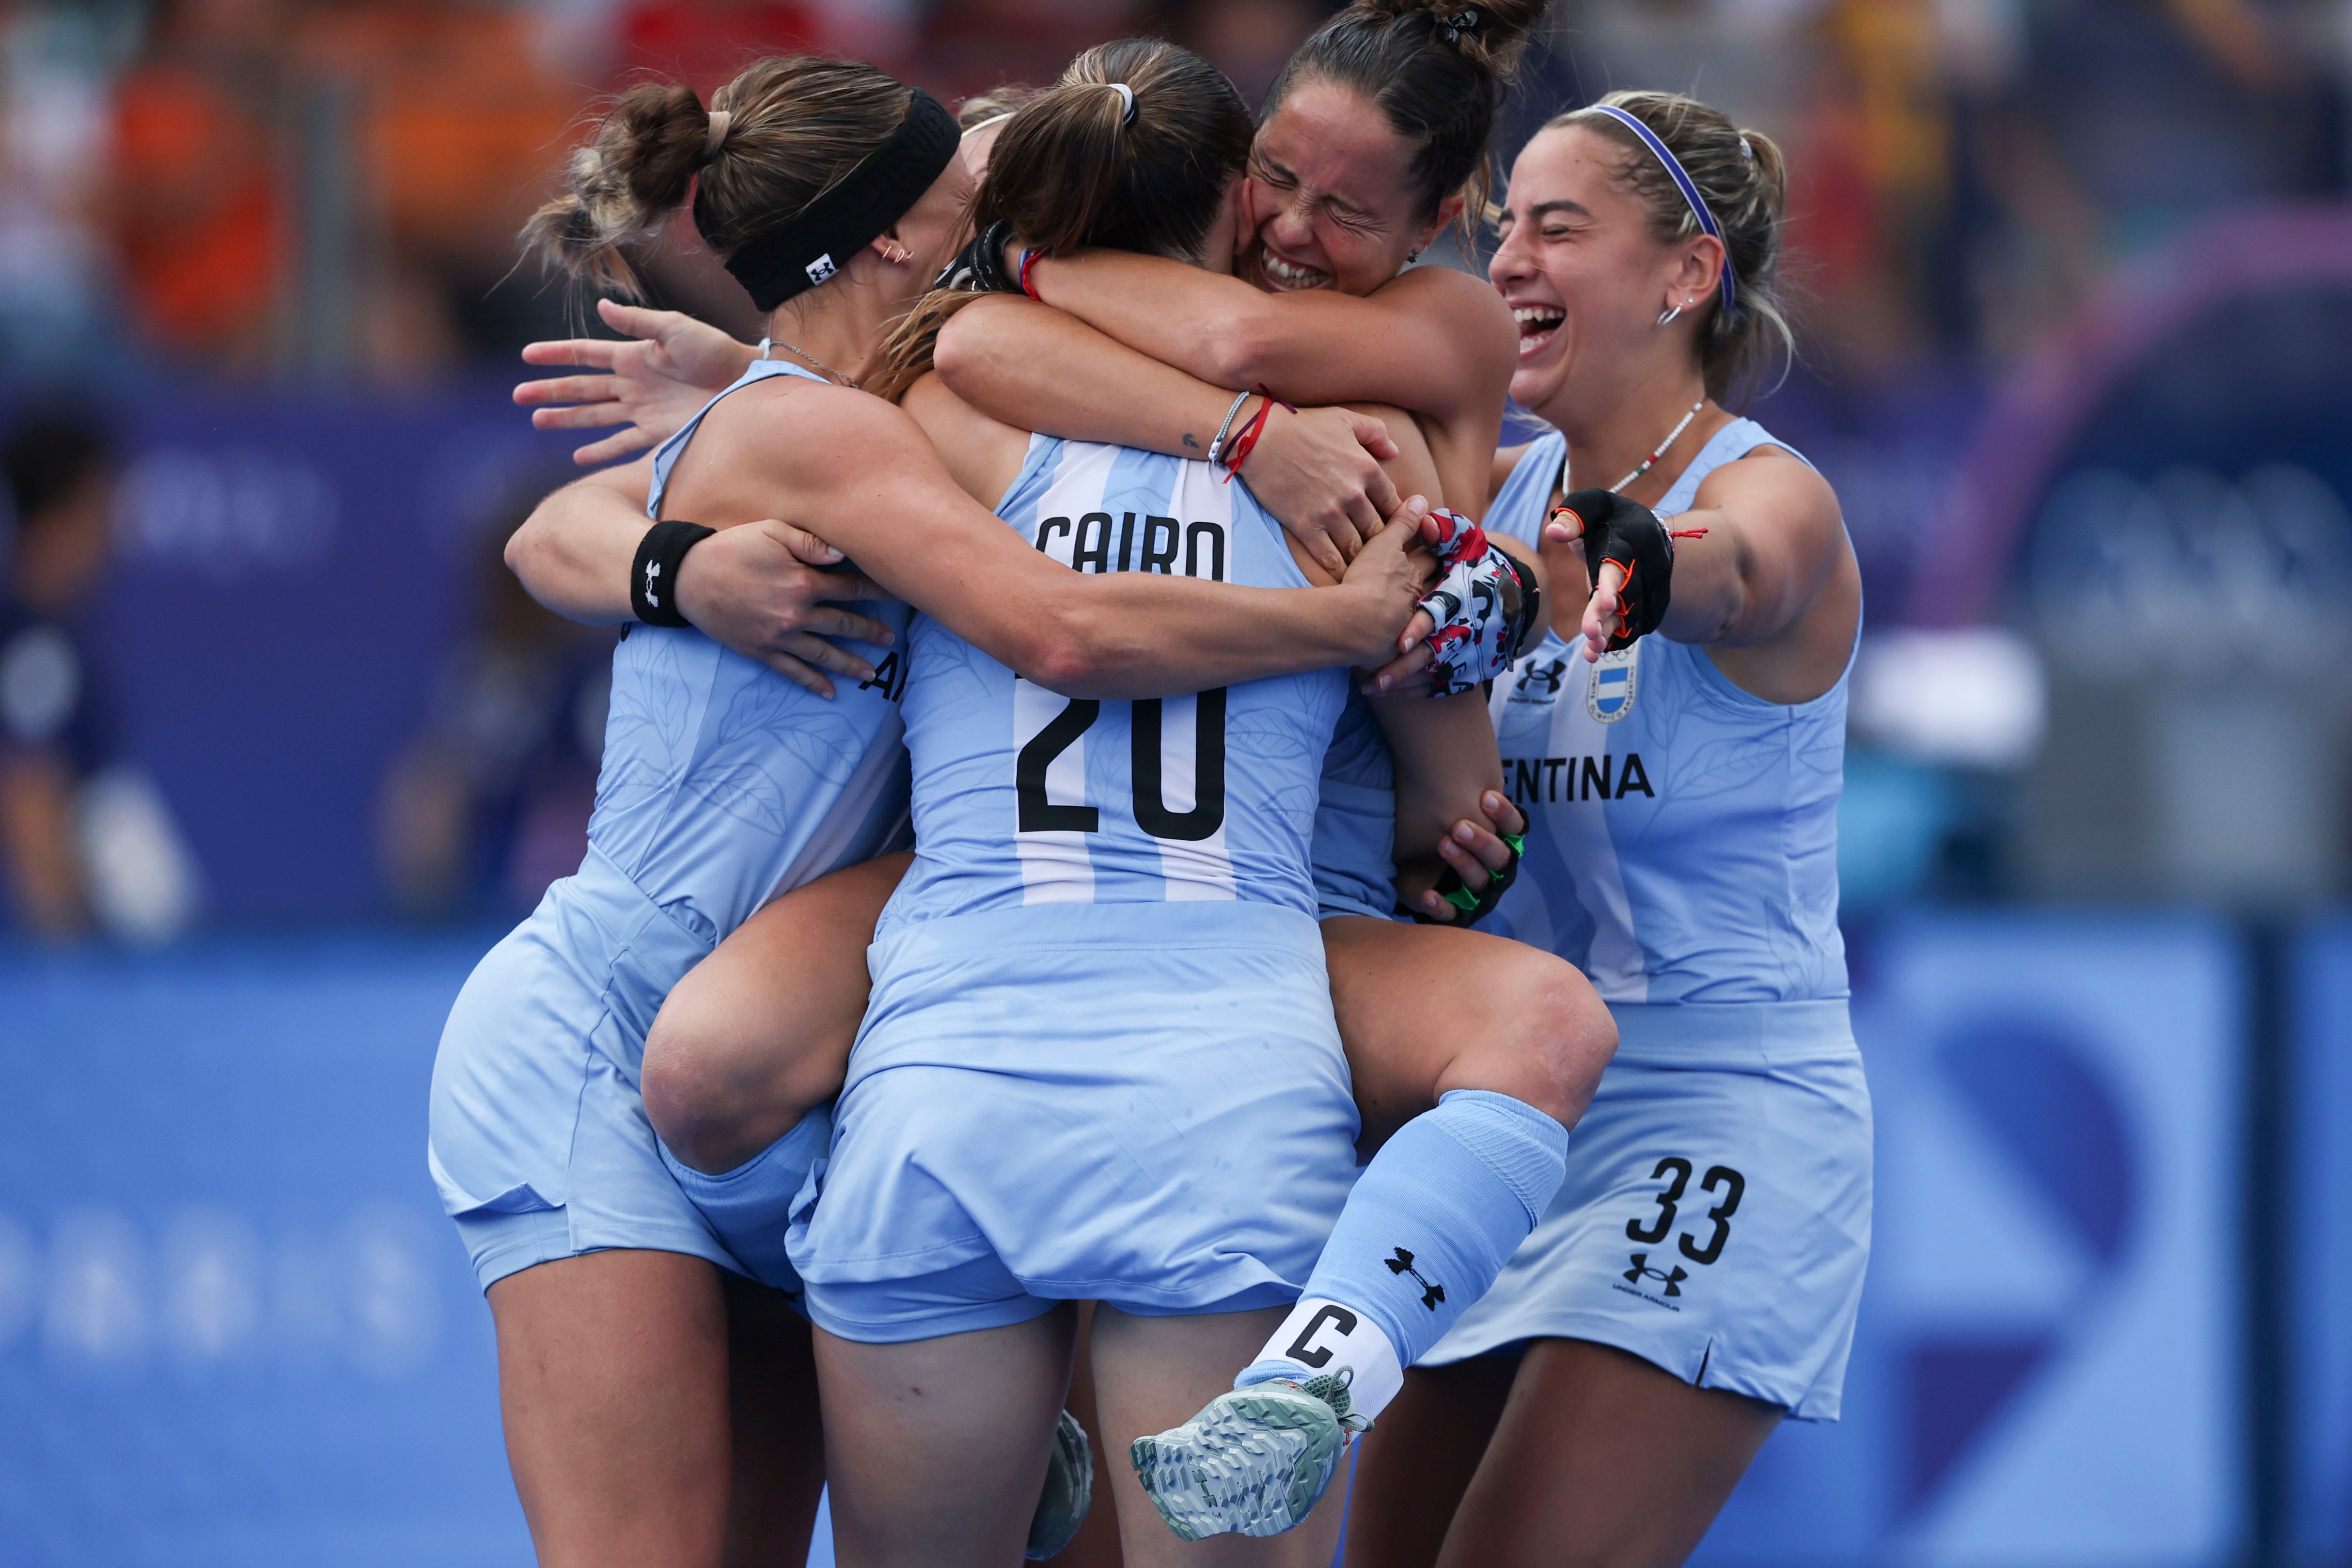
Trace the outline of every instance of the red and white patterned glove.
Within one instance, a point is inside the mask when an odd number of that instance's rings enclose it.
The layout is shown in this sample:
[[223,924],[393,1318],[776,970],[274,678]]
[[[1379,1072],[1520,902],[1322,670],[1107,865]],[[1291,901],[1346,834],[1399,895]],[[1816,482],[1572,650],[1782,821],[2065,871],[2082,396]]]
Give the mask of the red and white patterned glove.
[[1435,625],[1428,639],[1433,696],[1451,696],[1475,688],[1507,671],[1539,616],[1540,595],[1531,579],[1507,553],[1493,546],[1478,525],[1455,511],[1441,508],[1430,514],[1443,531],[1433,552],[1446,571],[1422,603]]

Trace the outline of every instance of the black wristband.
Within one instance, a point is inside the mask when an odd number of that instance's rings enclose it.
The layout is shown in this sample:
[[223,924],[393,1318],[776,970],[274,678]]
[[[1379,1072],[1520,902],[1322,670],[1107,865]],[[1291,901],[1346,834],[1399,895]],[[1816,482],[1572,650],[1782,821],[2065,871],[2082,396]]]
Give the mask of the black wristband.
[[654,523],[641,541],[635,554],[629,590],[632,611],[639,621],[649,625],[684,628],[691,624],[677,608],[674,592],[680,564],[688,551],[717,531],[709,527],[685,521],[667,520]]

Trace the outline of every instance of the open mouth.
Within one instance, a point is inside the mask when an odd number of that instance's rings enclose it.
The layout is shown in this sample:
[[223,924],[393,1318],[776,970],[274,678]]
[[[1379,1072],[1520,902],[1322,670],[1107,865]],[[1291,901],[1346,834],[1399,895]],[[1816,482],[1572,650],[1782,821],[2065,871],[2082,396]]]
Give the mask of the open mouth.
[[1289,291],[1311,289],[1328,286],[1332,280],[1331,275],[1322,270],[1288,262],[1277,256],[1269,248],[1261,247],[1261,269],[1267,282],[1277,290]]
[[1564,310],[1552,307],[1538,305],[1516,308],[1514,314],[1519,335],[1519,353],[1522,358],[1535,353],[1549,342],[1564,321]]

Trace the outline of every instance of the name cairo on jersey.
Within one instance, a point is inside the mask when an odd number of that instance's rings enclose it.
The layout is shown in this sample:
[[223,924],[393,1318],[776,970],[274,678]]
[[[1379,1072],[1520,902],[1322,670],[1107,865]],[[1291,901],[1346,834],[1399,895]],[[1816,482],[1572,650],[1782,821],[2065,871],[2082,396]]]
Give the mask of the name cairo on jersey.
[[1624,799],[1631,791],[1655,799],[1655,794],[1639,752],[1627,752],[1621,759],[1611,754],[1528,758],[1505,757],[1503,761],[1514,804],[1522,805],[1599,799],[1604,801]]
[[1225,581],[1227,536],[1224,524],[1206,521],[1185,524],[1171,517],[1124,512],[1116,526],[1116,553],[1113,557],[1114,519],[1106,511],[1090,511],[1074,521],[1068,517],[1047,517],[1037,527],[1035,544],[1039,552],[1053,554],[1056,537],[1069,535],[1069,563],[1075,570],[1102,573],[1134,570],[1175,574],[1174,562],[1181,552],[1184,575]]

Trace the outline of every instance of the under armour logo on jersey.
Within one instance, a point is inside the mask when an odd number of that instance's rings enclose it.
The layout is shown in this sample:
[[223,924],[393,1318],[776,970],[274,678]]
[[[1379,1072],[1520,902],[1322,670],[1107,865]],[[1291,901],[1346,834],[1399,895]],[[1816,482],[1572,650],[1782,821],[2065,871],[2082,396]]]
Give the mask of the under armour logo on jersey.
[[1415,1268],[1413,1254],[1400,1247],[1393,1249],[1393,1256],[1384,1261],[1392,1274],[1400,1275],[1409,1273],[1423,1287],[1423,1304],[1433,1312],[1446,1299],[1443,1285],[1433,1283]]
[[1567,668],[1567,659],[1556,659],[1530,665],[1520,684],[1520,690],[1532,697],[1549,699],[1558,697],[1563,684]]
[[644,589],[644,596],[648,605],[658,606],[661,601],[655,590],[655,582],[661,573],[661,563],[656,561],[647,561],[645,565],[646,583]]
[[1679,1265],[1675,1265],[1670,1273],[1647,1266],[1648,1252],[1642,1251],[1630,1254],[1632,1267],[1622,1275],[1626,1280],[1636,1285],[1645,1277],[1664,1282],[1664,1294],[1670,1297],[1680,1296],[1679,1283],[1688,1278],[1687,1271]]
[[806,265],[804,269],[812,285],[822,284],[835,275],[838,269],[829,253],[821,255]]

